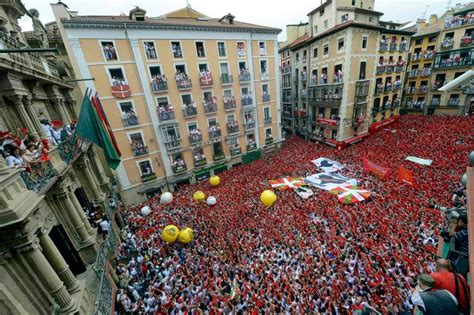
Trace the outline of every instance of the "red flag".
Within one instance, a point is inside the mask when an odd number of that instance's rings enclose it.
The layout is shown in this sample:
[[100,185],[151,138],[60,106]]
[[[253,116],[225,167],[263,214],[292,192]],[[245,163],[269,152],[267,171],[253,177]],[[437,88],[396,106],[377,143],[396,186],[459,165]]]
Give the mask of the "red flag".
[[384,167],[376,164],[364,158],[363,161],[363,169],[364,173],[366,171],[371,172],[378,176],[383,180],[387,179],[391,174],[392,172],[391,168]]
[[398,170],[398,179],[401,181],[413,186],[414,184],[414,180],[412,171],[409,170],[402,166],[400,166]]

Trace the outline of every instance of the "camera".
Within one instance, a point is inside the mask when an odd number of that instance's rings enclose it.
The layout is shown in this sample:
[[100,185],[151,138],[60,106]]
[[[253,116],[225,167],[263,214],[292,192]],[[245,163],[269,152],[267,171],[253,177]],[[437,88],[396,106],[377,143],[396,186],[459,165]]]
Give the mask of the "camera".
[[451,208],[440,206],[436,204],[432,201],[430,201],[429,208],[435,209],[440,211],[444,214],[448,221],[452,221],[459,218],[459,217],[463,215],[467,215],[467,209],[459,202],[455,203],[454,202],[455,206]]

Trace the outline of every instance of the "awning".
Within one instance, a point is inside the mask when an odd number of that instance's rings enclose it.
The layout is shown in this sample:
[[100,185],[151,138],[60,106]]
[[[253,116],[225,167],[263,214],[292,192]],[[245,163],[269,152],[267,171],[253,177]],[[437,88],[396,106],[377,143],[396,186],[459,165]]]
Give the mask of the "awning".
[[370,133],[367,132],[363,133],[354,137],[344,140],[344,143],[347,145],[353,144],[363,140],[366,137],[370,135],[368,134]]

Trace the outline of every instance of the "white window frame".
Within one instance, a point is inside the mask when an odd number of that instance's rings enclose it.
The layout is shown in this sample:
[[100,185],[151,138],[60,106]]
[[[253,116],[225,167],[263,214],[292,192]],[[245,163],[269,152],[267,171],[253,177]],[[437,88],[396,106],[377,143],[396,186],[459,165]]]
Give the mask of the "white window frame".
[[[170,50],[172,57],[173,60],[184,60],[185,58],[184,49],[183,49],[181,40],[170,40]],[[181,58],[175,58],[173,53],[172,44],[174,42],[178,42],[181,50],[182,56]]]
[[[203,60],[208,58],[207,48],[205,44],[205,40],[194,40],[194,47],[196,55],[197,60]],[[202,43],[204,51],[204,57],[199,57],[197,51],[197,46],[195,45],[199,42]]]
[[161,75],[165,74],[163,72],[163,66],[160,64],[149,64],[147,65],[148,69],[148,74],[151,81],[152,79],[152,75],[150,70],[152,70],[149,68],[154,67],[159,67],[160,69]]
[[[158,61],[160,60],[158,52],[157,47],[155,40],[143,40],[142,42],[143,48],[145,55],[145,60]],[[147,58],[146,50],[145,45],[146,42],[151,42],[153,43],[157,59],[151,59]]]
[[197,130],[198,129],[199,131],[199,125],[197,120],[189,122],[186,123],[186,124],[188,136],[190,135],[190,127],[189,129],[190,125],[196,124],[195,125]]
[[173,75],[173,80],[177,79],[175,78],[175,74],[177,71],[176,66],[184,66],[186,76],[187,74],[189,79],[189,75],[190,75],[188,71],[188,68],[185,62],[180,62],[178,63],[174,63],[174,71],[175,73]]
[[[237,54],[237,58],[247,58],[248,56],[248,48],[247,44],[248,45],[247,41],[243,40],[237,40],[235,43],[235,47]],[[244,43],[245,47],[245,56],[239,56],[238,51],[238,43]]]
[[133,109],[135,113],[137,113],[136,108],[136,106],[134,100],[119,100],[121,101],[116,101],[116,104],[118,109],[120,113],[120,115],[122,114],[122,110],[121,105],[123,103],[131,103]]
[[170,102],[169,96],[167,95],[162,95],[164,96],[159,96],[155,98],[156,100],[156,109],[160,108],[159,107],[159,103],[158,99],[162,98],[166,98],[167,100],[168,105],[172,104]]
[[[118,51],[116,43],[116,41],[111,39],[99,39],[98,41],[99,47],[103,57],[104,61],[108,63],[114,62],[118,62],[120,61],[120,57]],[[110,61],[106,59],[104,51],[102,46],[102,42],[112,42],[117,56],[117,60],[110,60]]]
[[[218,41],[217,44],[217,54],[218,58],[223,59],[229,58],[228,57],[228,51],[226,46],[226,42],[224,41]],[[227,55],[223,56],[220,56],[219,51],[219,45],[221,42],[224,46],[225,54]]]
[[180,100],[183,107],[184,105],[183,99],[182,97],[186,95],[190,95],[191,97],[191,104],[194,100],[193,95],[192,93],[181,93],[180,96]]
[[[269,106],[265,106],[263,109],[263,115],[264,119],[270,119],[272,118],[271,111],[271,107]],[[269,115],[269,117],[265,117],[265,110],[268,109]]]
[[140,176],[143,176],[142,171],[141,173],[140,163],[147,161],[149,162],[151,169],[152,173],[155,173],[153,166],[152,160],[149,158],[145,159],[143,159],[141,160],[135,161],[137,167],[139,171]]
[[130,145],[132,141],[131,140],[131,135],[134,134],[140,133],[142,140],[144,146],[147,146],[146,141],[144,135],[144,133],[142,129],[138,129],[140,130],[131,131],[126,133],[127,135],[128,140]]
[[110,69],[116,69],[120,68],[122,71],[122,73],[124,77],[123,79],[127,84],[128,86],[129,82],[126,76],[125,72],[125,68],[123,65],[119,65],[113,66],[115,65],[105,66],[107,76],[109,80],[110,84],[110,86],[113,86],[113,80],[110,73]]

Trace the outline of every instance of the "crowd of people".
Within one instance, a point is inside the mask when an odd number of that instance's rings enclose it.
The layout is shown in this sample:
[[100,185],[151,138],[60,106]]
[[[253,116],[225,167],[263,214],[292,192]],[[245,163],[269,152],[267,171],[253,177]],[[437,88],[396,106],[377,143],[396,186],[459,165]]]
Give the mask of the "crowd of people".
[[200,71],[199,76],[201,85],[205,86],[212,85],[213,83],[213,78],[211,73],[210,70],[206,69],[204,69]]
[[217,99],[215,96],[211,96],[204,100],[203,99],[203,104],[206,113],[211,112],[216,112],[217,110]]
[[251,93],[249,92],[247,93],[242,95],[241,99],[242,101],[242,105],[246,106],[247,105],[252,105],[253,103],[253,98]]
[[[446,309],[452,306],[447,298],[465,305],[468,295],[452,291],[452,265],[444,260],[436,260],[438,237],[443,230],[454,231],[439,210],[429,206],[433,202],[450,207],[451,192],[459,189],[459,182],[467,164],[467,153],[474,149],[472,133],[474,117],[449,117],[417,116],[403,118],[360,143],[340,150],[294,138],[288,139],[280,151],[250,164],[236,167],[220,174],[221,185],[213,188],[206,182],[178,187],[172,205],[161,205],[157,196],[142,204],[130,207],[122,213],[126,223],[123,241],[118,251],[116,270],[122,287],[118,290],[116,310],[121,313],[137,309],[145,314],[280,314],[353,313],[368,304],[384,314],[395,314],[418,307],[426,310],[431,307],[426,297],[444,299]],[[314,195],[305,201],[291,190],[277,191],[278,199],[271,209],[264,207],[259,200],[260,192],[270,188],[267,180],[293,176],[305,176],[319,172],[310,160],[323,156],[344,164],[343,175],[358,179],[360,186],[372,192],[374,196],[367,201],[344,206],[332,195],[314,188]],[[362,171],[362,158],[396,170],[401,165],[413,172],[416,184],[412,186],[402,183],[394,176],[385,181]],[[189,245],[164,243],[160,238],[162,227],[169,224],[195,229],[195,240]],[[196,204],[191,196],[197,189],[216,197],[217,205]],[[408,154],[433,160],[431,167],[405,161]],[[140,216],[140,208],[146,205],[152,209],[152,214],[146,217]],[[452,293],[438,292],[433,288],[444,288]],[[461,225],[462,217],[455,225]]]
[[158,107],[158,114],[161,121],[165,121],[174,119],[175,117],[174,112],[174,108],[170,103],[159,106]]
[[236,107],[236,101],[235,96],[231,95],[224,95],[223,100],[224,104],[224,108],[227,109],[232,109]]
[[178,88],[186,88],[191,87],[191,82],[187,74],[183,72],[177,71],[175,74],[175,78],[178,85]]
[[461,26],[467,24],[474,24],[474,14],[471,13],[471,14],[464,16],[455,16],[451,18],[446,19],[445,22],[445,28],[453,28]]
[[140,137],[132,138],[131,141],[131,145],[132,151],[135,156],[138,156],[143,155],[148,153],[148,148],[144,143],[141,137],[140,135]]
[[167,80],[166,76],[163,74],[164,75],[158,74],[152,76],[152,83],[151,81],[153,91],[164,91],[168,89]]
[[197,115],[197,106],[195,102],[193,101],[189,102],[191,103],[183,103],[183,109],[185,117],[196,115]]

